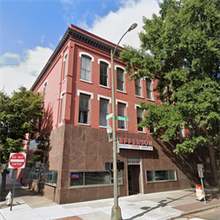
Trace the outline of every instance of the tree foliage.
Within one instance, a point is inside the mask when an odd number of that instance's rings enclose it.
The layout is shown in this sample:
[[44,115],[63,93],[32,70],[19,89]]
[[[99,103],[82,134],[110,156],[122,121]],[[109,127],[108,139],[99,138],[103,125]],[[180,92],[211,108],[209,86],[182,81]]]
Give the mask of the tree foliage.
[[43,101],[41,94],[37,93],[35,94],[31,91],[27,91],[25,87],[21,87],[18,91],[14,91],[11,97],[7,95],[3,92],[0,92],[0,168],[2,164],[8,164],[10,153],[17,152],[21,152],[24,145],[25,135],[32,132],[35,127],[38,118],[42,116],[43,112],[42,107]]
[[[181,143],[176,146],[175,153],[191,153],[198,147],[219,139],[220,105],[219,99],[220,94],[220,0],[165,0],[160,6],[161,10],[159,16],[154,14],[152,19],[143,18],[144,25],[143,30],[139,35],[141,42],[141,49],[138,50],[131,47],[126,46],[124,51],[120,55],[120,59],[127,64],[126,70],[131,79],[146,76],[153,79],[160,78],[156,90],[161,103],[157,104],[149,104],[142,102],[141,107],[147,111],[145,118],[139,125],[148,127],[155,126],[157,129],[156,135],[160,137],[163,141],[169,141],[177,138],[180,133],[180,127],[184,126],[186,130],[190,131],[186,138],[181,140]],[[137,74],[132,74],[135,70]]]

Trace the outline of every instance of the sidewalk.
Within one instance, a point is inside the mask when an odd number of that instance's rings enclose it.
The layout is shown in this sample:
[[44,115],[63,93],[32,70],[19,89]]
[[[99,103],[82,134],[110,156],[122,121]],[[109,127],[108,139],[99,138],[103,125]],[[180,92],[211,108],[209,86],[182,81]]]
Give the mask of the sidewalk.
[[[16,190],[17,192],[13,202],[13,207],[11,212],[10,207],[6,206],[5,202],[0,202],[0,220],[67,220],[110,220],[111,216],[111,209],[113,205],[113,198],[93,201],[59,205],[46,198],[39,195],[21,186],[17,186]],[[197,201],[195,193],[193,190],[175,190],[177,191],[172,191],[148,194],[141,194],[119,198],[119,205],[121,209],[123,220],[162,220],[175,218],[193,212],[204,209],[220,206],[220,200],[214,198],[206,204],[202,201]]]

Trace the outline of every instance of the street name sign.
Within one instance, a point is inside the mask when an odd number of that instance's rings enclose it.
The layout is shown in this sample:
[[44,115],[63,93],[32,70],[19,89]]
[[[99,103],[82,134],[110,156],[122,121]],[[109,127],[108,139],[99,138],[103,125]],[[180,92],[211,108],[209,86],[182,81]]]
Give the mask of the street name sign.
[[112,114],[108,114],[106,117],[106,121],[107,120],[113,117],[113,113],[110,113]]
[[128,117],[120,116],[116,116],[116,120],[127,121],[129,121],[129,118]]
[[25,168],[26,157],[26,153],[10,153],[9,165],[8,168],[15,168],[15,169],[19,168],[23,169],[21,168]]

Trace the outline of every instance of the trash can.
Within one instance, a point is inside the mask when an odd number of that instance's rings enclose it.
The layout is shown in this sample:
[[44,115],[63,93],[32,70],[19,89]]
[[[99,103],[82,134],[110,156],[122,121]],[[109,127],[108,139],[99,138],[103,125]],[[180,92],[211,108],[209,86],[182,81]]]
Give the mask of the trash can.
[[196,200],[200,200],[200,202],[203,198],[204,200],[204,197],[203,190],[201,185],[196,185]]

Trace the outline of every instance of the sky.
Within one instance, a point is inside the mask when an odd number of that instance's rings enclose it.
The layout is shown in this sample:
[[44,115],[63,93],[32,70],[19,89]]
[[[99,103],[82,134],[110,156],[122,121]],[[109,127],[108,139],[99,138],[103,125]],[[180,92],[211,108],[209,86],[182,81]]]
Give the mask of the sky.
[[130,26],[131,24],[136,23],[138,24],[137,28],[127,34],[120,43],[121,46],[129,45],[139,49],[140,45],[138,34],[143,31],[143,17],[152,18],[153,13],[158,15],[160,10],[159,5],[160,0],[0,0],[0,91],[3,91],[9,95],[11,95],[13,91],[17,91],[20,86],[24,86],[29,90],[32,85],[55,49],[68,27],[72,24],[77,26],[96,35],[112,42],[116,44],[120,38]]

